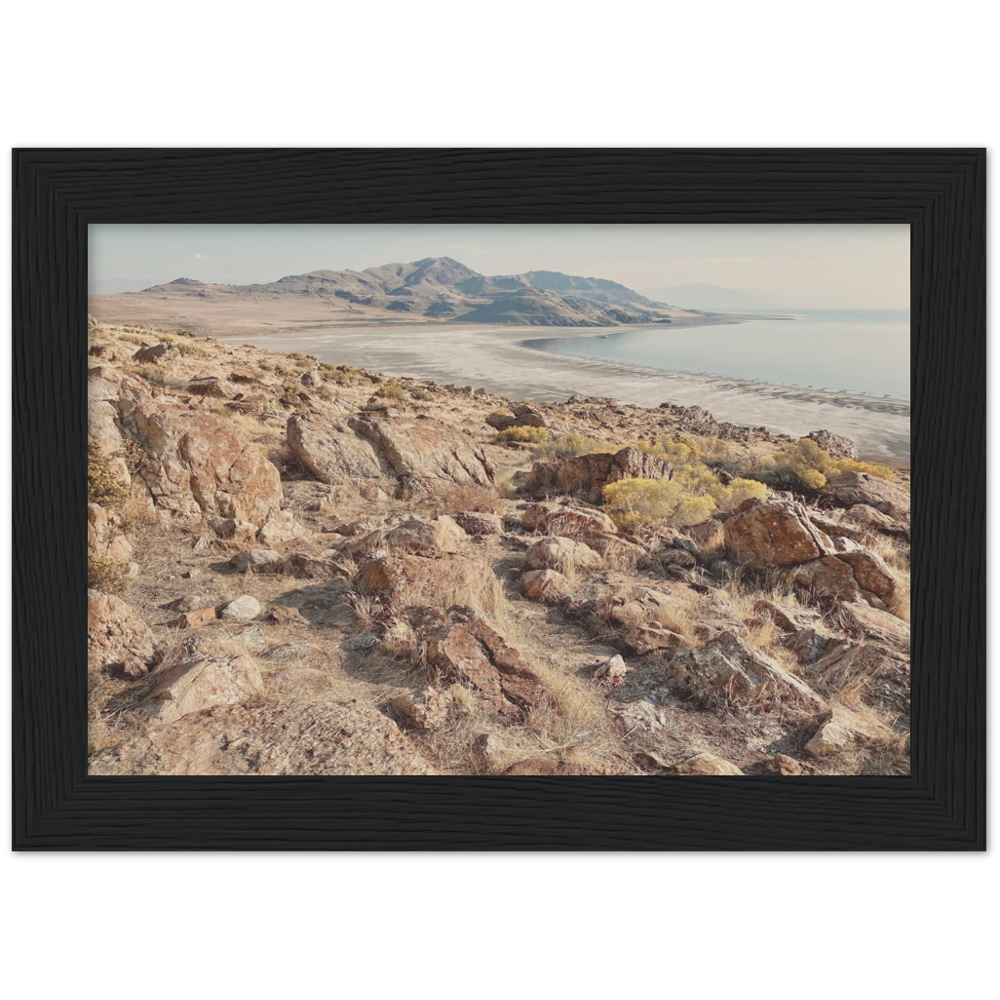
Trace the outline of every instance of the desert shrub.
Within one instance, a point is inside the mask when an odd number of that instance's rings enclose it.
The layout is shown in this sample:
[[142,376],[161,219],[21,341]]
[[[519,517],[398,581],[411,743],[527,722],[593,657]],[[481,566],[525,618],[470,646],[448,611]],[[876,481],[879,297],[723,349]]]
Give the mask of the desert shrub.
[[120,333],[117,339],[139,346],[145,346],[149,340],[141,335],[130,333]]
[[509,443],[522,443],[543,444],[549,440],[549,433],[546,428],[534,427],[512,427],[498,433],[494,438],[494,443],[504,444]]
[[668,479],[624,479],[604,487],[608,513],[619,527],[628,530],[663,525],[682,527],[702,523],[710,517],[716,508],[715,500],[707,494],[690,495],[681,483]]
[[104,592],[114,592],[122,589],[126,579],[126,567],[121,563],[108,557],[88,556],[87,583],[89,589],[100,590]]
[[710,488],[709,493],[715,501],[719,511],[726,512],[733,510],[747,499],[764,499],[770,494],[768,488],[759,482],[752,480],[737,478],[732,480],[726,485],[719,484],[718,488]]
[[850,473],[865,473],[889,480],[894,480],[894,474],[890,468],[876,464],[832,456],[810,439],[804,438],[796,442],[787,444],[775,453],[767,470],[784,477],[793,477],[802,485],[811,489],[819,489],[829,481]]
[[408,390],[410,395],[414,400],[425,401],[433,399],[433,394],[423,387],[415,386]]
[[208,358],[212,356],[210,351],[196,344],[185,342],[176,342],[174,345],[176,350],[184,356],[199,358]]
[[124,459],[130,475],[134,476],[146,463],[148,459],[148,454],[137,441],[131,438],[126,438],[123,443],[118,455]]
[[151,384],[164,385],[166,381],[166,376],[163,370],[155,364],[151,363],[143,363],[145,364],[128,365],[124,366],[125,370],[144,379]]
[[382,399],[394,401],[401,401],[406,399],[407,395],[402,386],[397,382],[387,382],[380,386],[374,395]]
[[560,436],[536,448],[532,455],[533,460],[538,461],[565,460],[583,455],[614,451],[619,449],[604,442],[576,433]]
[[129,490],[114,478],[108,459],[103,455],[101,447],[97,442],[91,441],[88,445],[88,503],[96,503],[105,506],[118,506],[129,497]]

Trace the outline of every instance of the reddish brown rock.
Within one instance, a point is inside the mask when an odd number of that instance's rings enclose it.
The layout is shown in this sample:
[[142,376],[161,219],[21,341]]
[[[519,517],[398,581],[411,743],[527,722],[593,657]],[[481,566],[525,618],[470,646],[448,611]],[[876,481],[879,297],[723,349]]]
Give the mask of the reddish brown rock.
[[181,615],[177,623],[178,627],[183,629],[199,627],[216,620],[216,612],[213,606],[187,612]]
[[277,605],[270,608],[267,620],[278,625],[287,625],[291,624],[308,625],[308,621],[303,617],[298,609],[294,607]]
[[487,705],[504,716],[519,717],[530,708],[549,700],[542,679],[502,637],[480,618],[448,624],[432,634],[427,640],[427,664],[432,677],[437,681],[464,683],[473,687]]
[[442,555],[437,557],[410,555],[391,555],[383,558],[369,560],[360,566],[355,582],[359,591],[367,595],[380,598],[387,604],[398,609],[416,606],[446,608],[456,604],[482,608],[490,605],[497,582],[490,566],[479,559],[462,555]]
[[282,495],[279,472],[253,445],[248,443],[232,422],[210,413],[141,401],[136,404],[129,417],[130,424],[149,456],[139,472],[158,507],[187,514],[208,513],[261,525],[280,510]]
[[812,525],[807,511],[801,504],[784,501],[757,502],[748,500],[725,524],[724,532],[726,549],[734,560],[752,568],[781,567],[806,563],[817,559],[834,550],[830,539]]

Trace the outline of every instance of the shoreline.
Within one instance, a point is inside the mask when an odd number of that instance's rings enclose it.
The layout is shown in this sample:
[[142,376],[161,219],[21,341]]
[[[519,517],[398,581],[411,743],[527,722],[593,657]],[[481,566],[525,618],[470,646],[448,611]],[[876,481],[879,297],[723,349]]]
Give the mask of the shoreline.
[[[548,352],[525,345],[532,340],[607,335],[609,329],[626,333],[629,327],[540,327],[442,324],[430,325],[310,327],[215,331],[210,335],[287,353],[298,351],[336,364],[347,364],[392,376],[479,387],[510,398],[563,403],[570,395],[614,397],[625,403],[654,409],[662,402],[700,406],[721,420],[799,437],[822,428],[853,438],[865,458],[910,462],[910,402],[905,400],[787,386],[734,377],[699,375]],[[663,326],[667,330],[746,321],[717,314]],[[545,337],[525,337],[530,332],[545,333]]]

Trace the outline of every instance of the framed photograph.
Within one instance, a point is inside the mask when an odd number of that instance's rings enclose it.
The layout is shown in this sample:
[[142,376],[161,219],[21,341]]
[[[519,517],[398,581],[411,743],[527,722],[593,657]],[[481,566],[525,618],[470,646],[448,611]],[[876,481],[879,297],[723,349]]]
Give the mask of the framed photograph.
[[985,151],[974,149],[318,149],[19,149],[14,154],[14,848],[22,850],[985,850]]

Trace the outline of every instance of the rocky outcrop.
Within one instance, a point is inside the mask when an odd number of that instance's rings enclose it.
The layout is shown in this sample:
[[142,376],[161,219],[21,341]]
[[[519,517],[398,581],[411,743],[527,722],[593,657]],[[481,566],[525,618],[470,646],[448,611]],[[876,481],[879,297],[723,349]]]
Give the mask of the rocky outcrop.
[[401,491],[418,490],[437,481],[488,486],[493,482],[494,470],[483,452],[463,433],[432,419],[380,416],[370,413],[345,420],[313,414],[295,414],[289,419],[286,434],[289,447],[303,465],[322,482],[337,485],[356,485],[356,481],[394,478]]
[[466,547],[466,536],[451,517],[442,515],[435,518],[412,517],[384,533],[384,541],[390,550],[420,554],[433,554],[437,553],[456,554]]
[[96,755],[90,762],[91,775],[135,774],[140,775],[430,775],[434,772],[389,717],[359,701],[293,701],[259,707],[228,705],[187,715],[174,724],[159,726],[119,746]]
[[569,494],[595,504],[602,502],[605,485],[627,478],[642,478],[655,479],[669,477],[673,469],[669,462],[632,447],[626,447],[615,453],[598,453],[579,456],[561,462],[535,463],[524,487],[529,494]]
[[245,655],[222,657],[196,655],[158,671],[155,685],[141,708],[153,719],[162,723],[171,723],[187,715],[213,706],[238,704],[259,694],[264,685],[259,670],[252,659]]
[[334,485],[352,485],[361,480],[381,480],[391,475],[391,471],[379,454],[371,441],[360,437],[349,427],[346,419],[314,413],[297,413],[288,418],[286,433],[288,447],[302,465],[321,482]]
[[819,492],[822,497],[841,507],[852,507],[858,504],[864,504],[894,519],[908,523],[910,519],[910,495],[898,485],[882,478],[865,473],[851,473],[825,485]]
[[814,442],[817,446],[830,455],[837,458],[846,458],[855,460],[859,459],[859,452],[854,441],[844,436],[825,429],[810,432],[805,438]]
[[501,715],[520,717],[531,708],[549,700],[542,679],[504,639],[482,619],[474,618],[466,621],[453,621],[431,634],[427,641],[427,663],[430,674],[437,681],[456,682],[472,686],[484,702]]
[[225,418],[199,411],[139,401],[128,416],[129,427],[149,455],[140,473],[157,507],[185,514],[207,513],[245,521],[260,526],[281,509],[282,491],[278,470]]
[[746,695],[771,691],[779,698],[789,698],[816,708],[824,706],[823,699],[805,683],[774,660],[731,633],[724,633],[715,640],[704,646],[681,650],[672,657],[666,667],[673,687],[690,697]]
[[107,670],[112,673],[132,677],[142,676],[160,660],[160,651],[151,630],[128,604],[115,596],[88,589],[88,670]]

